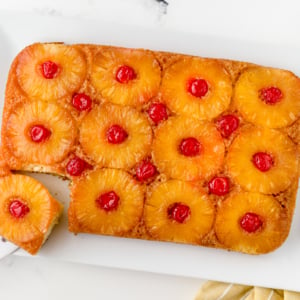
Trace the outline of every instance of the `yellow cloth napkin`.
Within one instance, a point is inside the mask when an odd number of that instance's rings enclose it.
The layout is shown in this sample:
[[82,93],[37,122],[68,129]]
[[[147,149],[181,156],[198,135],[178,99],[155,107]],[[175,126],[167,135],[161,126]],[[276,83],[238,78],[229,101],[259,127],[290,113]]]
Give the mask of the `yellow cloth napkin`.
[[195,299],[196,300],[300,300],[300,293],[290,291],[273,289],[258,287],[242,285],[211,281],[206,281],[201,287]]

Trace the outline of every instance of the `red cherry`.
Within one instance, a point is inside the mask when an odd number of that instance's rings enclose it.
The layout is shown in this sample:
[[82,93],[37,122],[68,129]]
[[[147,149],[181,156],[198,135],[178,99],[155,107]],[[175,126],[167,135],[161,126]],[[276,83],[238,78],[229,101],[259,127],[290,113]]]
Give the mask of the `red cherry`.
[[252,158],[252,161],[256,168],[262,172],[266,172],[267,171],[272,167],[274,163],[272,158],[271,155],[268,154],[264,152],[257,152],[259,153],[255,153]]
[[181,154],[192,157],[200,154],[200,150],[201,146],[200,142],[196,139],[192,137],[188,137],[190,138],[183,139],[180,144],[179,149]]
[[83,172],[85,169],[89,167],[89,165],[87,162],[76,156],[69,160],[69,161],[66,166],[66,170],[69,175],[74,176],[80,176]]
[[170,205],[168,209],[168,217],[178,222],[179,223],[183,223],[187,220],[191,213],[189,206],[179,203],[175,203],[171,205]]
[[156,168],[151,162],[147,161],[143,161],[137,166],[136,171],[136,175],[138,180],[142,182],[147,180],[154,176],[155,175],[157,171]]
[[107,139],[109,143],[115,144],[119,144],[125,141],[125,140],[128,136],[127,132],[120,126],[118,125],[112,125],[107,131]]
[[206,80],[202,79],[191,78],[187,83],[187,89],[190,94],[198,98],[201,98],[207,94],[208,90],[208,85]]
[[27,214],[28,214],[30,210],[28,206],[24,203],[18,199],[14,199],[10,202],[9,207],[9,211],[12,216],[16,218],[22,218]]
[[88,95],[81,93],[77,94],[74,94],[73,98],[72,99],[72,103],[75,108],[79,111],[83,111],[90,110],[92,105],[92,101],[90,97]]
[[240,225],[242,228],[243,229],[249,233],[251,233],[255,232],[261,228],[263,224],[263,222],[260,217],[260,216],[254,213],[248,212],[240,219]]
[[239,118],[233,115],[223,115],[225,116],[221,116],[216,122],[216,123],[217,128],[221,134],[224,138],[228,138],[239,126]]
[[162,121],[167,119],[168,117],[168,115],[166,107],[163,103],[152,103],[147,112],[152,121],[156,124],[157,124]]
[[59,68],[57,64],[51,61],[47,61],[41,64],[41,70],[44,77],[44,78],[48,79],[52,79],[57,76]]
[[260,97],[266,104],[273,105],[281,101],[283,95],[280,89],[276,87],[269,87],[267,88],[263,88],[259,91],[259,95]]
[[211,180],[210,180],[208,184],[210,194],[211,193],[220,196],[226,195],[229,191],[230,186],[230,182],[228,178],[226,177],[216,177]]
[[96,199],[96,203],[100,206],[100,208],[106,211],[107,212],[117,209],[120,198],[119,197],[114,191],[110,191],[101,195]]
[[30,128],[30,136],[32,141],[38,143],[46,141],[50,136],[51,135],[51,131],[42,125],[35,125]]
[[129,66],[125,65],[118,67],[116,74],[116,80],[120,83],[124,84],[127,83],[132,80],[136,78],[136,74],[133,68]]

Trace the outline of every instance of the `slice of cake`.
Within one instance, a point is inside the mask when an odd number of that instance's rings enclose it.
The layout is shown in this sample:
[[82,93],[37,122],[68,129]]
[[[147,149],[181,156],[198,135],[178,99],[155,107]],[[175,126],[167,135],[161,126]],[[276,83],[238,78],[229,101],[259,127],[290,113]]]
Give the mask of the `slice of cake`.
[[10,173],[4,161],[1,158],[0,167],[1,169],[0,184],[1,193],[0,198],[0,235],[6,239],[22,248],[31,254],[36,254],[49,236],[53,228],[57,223],[64,207],[58,201],[54,199],[43,185],[36,180],[28,176]]

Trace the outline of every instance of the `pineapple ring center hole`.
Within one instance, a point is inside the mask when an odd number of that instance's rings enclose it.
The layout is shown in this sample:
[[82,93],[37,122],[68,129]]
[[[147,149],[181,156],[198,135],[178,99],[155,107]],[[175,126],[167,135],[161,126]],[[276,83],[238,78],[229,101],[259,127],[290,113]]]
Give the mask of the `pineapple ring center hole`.
[[260,89],[258,93],[259,93],[259,98],[267,104],[272,105],[273,105],[281,101],[283,97],[282,91],[278,88],[273,86],[269,87],[268,87]]
[[127,131],[124,128],[117,124],[113,124],[115,125],[110,126],[106,132],[107,141],[112,144],[120,144],[122,143],[127,139],[128,135]]
[[96,199],[96,203],[99,208],[107,212],[109,212],[117,209],[119,204],[120,198],[116,192],[112,191],[109,191],[102,194]]
[[31,141],[38,143],[44,142],[49,139],[52,133],[48,128],[41,124],[33,124],[35,125],[31,125],[28,130]]
[[126,84],[131,81],[137,78],[137,75],[134,69],[131,67],[127,65],[122,65],[117,69],[115,77],[118,82],[122,84]]
[[179,147],[179,151],[182,155],[190,157],[194,157],[195,156],[200,155],[201,151],[201,144],[196,138],[192,137],[188,137],[181,140]]
[[201,98],[205,96],[208,92],[209,88],[208,84],[206,80],[201,78],[192,78],[187,81],[186,86],[187,91],[193,96],[199,98]]
[[270,170],[273,166],[274,165],[274,161],[273,157],[269,154],[265,152],[256,152],[252,157],[252,162],[257,169],[262,172],[266,172]]
[[242,229],[249,233],[254,233],[261,229],[263,226],[263,220],[258,214],[251,212],[247,212],[240,218],[239,223]]
[[13,198],[9,200],[8,209],[11,215],[16,218],[22,218],[26,216],[30,211],[30,209],[23,199],[22,199],[19,197],[13,197]]
[[189,219],[191,214],[191,210],[190,207],[182,203],[178,202],[172,204],[168,207],[167,212],[168,216],[170,219],[182,224],[183,223],[184,223]]
[[59,75],[61,68],[58,64],[50,60],[48,61],[46,61],[40,64],[40,71],[42,75],[45,79],[51,79],[55,78]]

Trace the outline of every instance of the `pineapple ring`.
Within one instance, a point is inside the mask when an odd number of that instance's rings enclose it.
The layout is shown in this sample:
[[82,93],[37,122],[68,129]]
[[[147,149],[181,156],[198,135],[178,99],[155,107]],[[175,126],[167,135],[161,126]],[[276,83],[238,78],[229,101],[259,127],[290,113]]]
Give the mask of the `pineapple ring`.
[[[172,178],[190,181],[198,180],[202,178],[207,178],[218,172],[222,166],[224,158],[225,147],[221,135],[214,126],[215,125],[205,122],[205,123],[192,118],[178,117],[172,117],[158,127],[155,133],[155,137],[153,143],[153,159],[160,172],[163,173]],[[180,154],[178,150],[180,142],[184,139],[190,137],[194,137],[201,143],[201,151],[199,156],[189,157]]]
[[[28,96],[40,100],[55,101],[57,99],[72,93],[76,91],[82,84],[86,76],[86,61],[83,55],[74,47],[61,44],[34,44],[24,49],[18,57],[18,62],[16,72],[19,84]],[[58,65],[59,71],[58,75],[51,79],[44,78],[41,72],[40,65],[47,61],[51,61]]]
[[[161,72],[160,67],[156,59],[149,51],[141,50],[122,49],[120,48],[117,49],[108,47],[101,51],[95,58],[92,68],[91,79],[93,85],[99,93],[103,96],[105,100],[109,101],[115,104],[137,106],[146,102],[158,93],[161,77]],[[116,80],[116,72],[120,66],[129,66],[135,71],[136,78],[126,83],[121,83]]]
[[[266,127],[273,128],[280,128],[292,124],[296,119],[300,117],[300,80],[292,73],[288,71],[259,67],[251,68],[241,74],[235,86],[234,103],[238,110],[246,120],[252,123]],[[260,99],[259,94],[262,88],[274,87],[279,88],[282,94],[282,99],[278,103],[271,105],[266,103]]]
[[[80,126],[80,142],[84,151],[100,166],[116,168],[131,168],[150,153],[152,140],[152,129],[145,115],[130,107],[124,107],[107,103],[101,106],[95,106],[84,118]],[[128,138],[123,142],[119,144],[112,144],[107,141],[107,136],[106,136],[108,128],[116,124],[120,126],[128,133]]]
[[[260,192],[267,194],[275,194],[284,191],[297,176],[298,170],[298,163],[296,147],[292,141],[283,133],[273,129],[262,129],[250,128],[243,131],[233,142],[229,149],[226,161],[229,173],[235,181],[248,191]],[[273,160],[273,165],[267,172],[262,172],[256,168],[252,161],[253,155],[259,152],[264,152],[270,154]]]
[[[71,189],[71,202],[69,210],[69,222],[72,232],[72,221],[71,214],[76,215],[76,223],[78,223],[81,229],[87,232],[112,235],[121,235],[127,232],[137,225],[142,215],[144,203],[144,191],[142,185],[140,185],[125,171],[114,169],[102,169],[89,172],[86,176],[74,180]],[[97,205],[96,200],[101,194],[113,190],[120,198],[117,209],[107,212],[101,209]]]
[[[278,201],[277,201],[271,196],[256,193],[240,192],[242,193],[230,195],[226,200],[221,202],[216,214],[215,230],[218,240],[225,246],[230,249],[251,254],[266,253],[275,248],[280,246],[286,238],[288,234],[288,219],[285,214]],[[256,213],[263,220],[263,224],[261,228],[255,232],[249,233],[242,229],[239,223],[241,218],[248,212]]]
[[[40,244],[43,242],[44,236],[47,232],[53,221],[53,218],[61,208],[58,205],[52,198],[48,191],[37,181],[29,176],[19,175],[10,175],[0,178],[0,188],[1,192],[0,201],[0,235],[17,244],[24,243],[41,238]],[[22,218],[17,219],[10,214],[9,207],[10,201],[14,198],[21,198],[31,210]]]
[[[219,63],[213,60],[205,60],[198,58],[185,58],[175,63],[168,68],[163,76],[161,89],[163,101],[164,101],[170,110],[177,114],[196,118],[202,120],[206,119],[211,120],[226,110],[230,104],[232,92],[232,83],[229,75],[221,63]],[[192,78],[204,79],[208,85],[208,92],[200,99],[190,94],[187,90],[187,82]]]
[[[160,240],[178,242],[199,244],[201,240],[212,228],[214,219],[214,205],[209,200],[207,195],[198,188],[189,183],[177,180],[169,180],[169,181],[158,184],[151,190],[145,202],[144,217],[146,227],[151,236]],[[177,201],[188,206],[191,212],[189,218],[183,223],[179,223],[168,217],[168,208]]]
[[[77,133],[74,121],[70,114],[63,108],[55,104],[42,101],[35,101],[35,102],[20,104],[15,108],[8,118],[6,125],[4,137],[9,150],[15,157],[28,164],[33,163],[44,164],[49,165],[62,160],[66,157],[74,144]],[[28,132],[30,127],[36,124],[42,124],[52,132],[49,139],[41,143],[36,143],[32,141]]]

